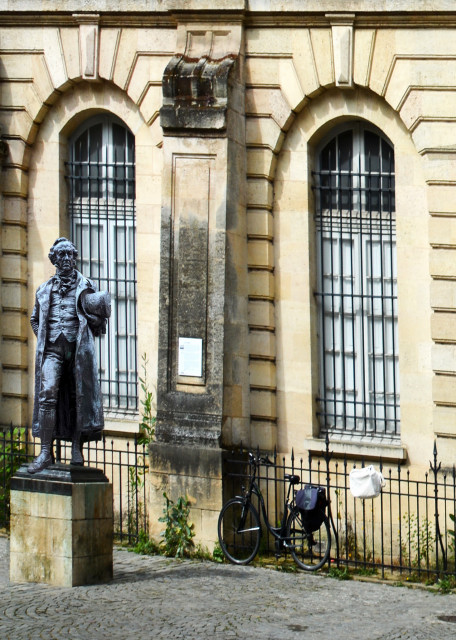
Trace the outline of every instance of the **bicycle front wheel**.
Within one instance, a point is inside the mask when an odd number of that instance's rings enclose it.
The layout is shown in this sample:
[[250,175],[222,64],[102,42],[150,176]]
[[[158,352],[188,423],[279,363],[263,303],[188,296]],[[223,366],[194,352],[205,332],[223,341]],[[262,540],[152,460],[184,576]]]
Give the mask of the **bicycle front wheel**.
[[309,571],[313,571],[322,567],[328,560],[330,553],[331,541],[329,520],[326,516],[321,526],[317,531],[311,532],[307,532],[304,526],[300,511],[296,509],[290,515],[287,526],[287,543],[292,556],[297,565],[303,569]]
[[258,512],[250,502],[246,502],[240,498],[233,498],[224,505],[220,513],[218,521],[218,536],[220,545],[223,552],[229,561],[235,564],[245,565],[252,561],[259,549],[261,533],[260,522]]

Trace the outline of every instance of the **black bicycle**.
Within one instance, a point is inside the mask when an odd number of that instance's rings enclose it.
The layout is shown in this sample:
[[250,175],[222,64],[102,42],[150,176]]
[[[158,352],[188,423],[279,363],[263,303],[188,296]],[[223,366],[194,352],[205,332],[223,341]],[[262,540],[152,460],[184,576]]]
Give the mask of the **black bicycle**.
[[258,552],[262,533],[259,514],[252,502],[253,493],[258,497],[265,525],[275,539],[276,552],[289,551],[299,567],[305,570],[312,571],[319,569],[328,561],[331,545],[330,525],[326,512],[327,503],[324,488],[307,485],[298,493],[300,498],[304,498],[304,503],[297,505],[295,491],[291,489],[302,481],[298,475],[285,474],[284,478],[289,483],[282,522],[278,527],[271,526],[267,514],[264,500],[257,482],[258,470],[261,464],[268,465],[274,464],[267,458],[261,458],[249,452],[250,480],[248,489],[242,488],[243,495],[232,498],[223,506],[218,519],[218,538],[222,551],[229,561],[235,564],[245,565],[252,561]]

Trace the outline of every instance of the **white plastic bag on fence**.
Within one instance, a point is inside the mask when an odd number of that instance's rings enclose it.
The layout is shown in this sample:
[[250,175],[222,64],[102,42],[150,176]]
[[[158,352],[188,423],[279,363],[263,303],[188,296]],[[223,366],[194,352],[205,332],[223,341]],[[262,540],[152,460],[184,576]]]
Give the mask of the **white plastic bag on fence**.
[[382,488],[386,484],[382,474],[375,469],[373,465],[361,468],[355,468],[351,470],[349,478],[350,480],[350,491],[355,498],[367,499],[377,497],[380,493]]

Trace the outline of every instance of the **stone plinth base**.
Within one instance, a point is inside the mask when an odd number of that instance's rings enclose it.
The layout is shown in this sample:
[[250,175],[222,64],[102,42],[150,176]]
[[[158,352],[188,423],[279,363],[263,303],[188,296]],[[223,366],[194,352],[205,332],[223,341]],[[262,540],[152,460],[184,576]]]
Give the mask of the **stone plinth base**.
[[27,466],[21,467],[11,481],[10,569],[10,581],[15,582],[40,582],[67,587],[106,582],[112,578],[113,513],[112,486],[101,470],[60,464],[56,464],[43,471],[33,475],[27,473]]
[[163,492],[172,500],[187,496],[191,504],[190,521],[194,526],[195,537],[194,542],[211,551],[218,538],[217,533],[217,526],[219,514],[224,502],[241,491],[241,485],[246,482],[238,476],[247,469],[238,462],[246,462],[246,454],[230,452],[217,448],[180,445],[155,441],[149,445],[149,477],[150,481],[149,524],[149,533],[158,540],[165,525],[158,520],[162,516],[165,503]]
[[222,503],[222,451],[218,449],[193,446],[189,447],[157,442],[152,442],[149,447],[150,479],[149,529],[152,536],[158,539],[165,526],[157,520],[163,515],[164,499],[163,492],[174,502],[181,496],[187,496],[191,504],[190,521],[194,524],[195,542],[211,550],[217,538],[217,522]]

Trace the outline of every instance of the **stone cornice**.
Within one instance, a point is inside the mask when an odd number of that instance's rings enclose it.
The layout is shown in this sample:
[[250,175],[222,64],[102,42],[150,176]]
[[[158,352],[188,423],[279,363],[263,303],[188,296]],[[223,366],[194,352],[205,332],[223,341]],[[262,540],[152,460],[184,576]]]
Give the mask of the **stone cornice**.
[[[189,23],[194,22],[214,23],[225,22],[242,22],[246,27],[255,28],[281,27],[290,28],[330,27],[333,17],[328,11],[272,12],[255,12],[249,11],[229,12],[207,11],[157,11],[143,12],[135,10],[124,12],[104,12],[98,11],[100,28],[106,27],[141,28],[175,28],[182,21]],[[454,11],[440,12],[423,12],[417,9],[399,13],[390,12],[366,11],[356,12],[353,19],[348,11],[355,28],[456,28],[456,4]],[[4,11],[0,9],[0,27],[67,27],[80,25],[82,13],[77,14],[78,18],[70,12],[22,12]],[[338,15],[342,15],[339,10]]]
[[[354,27],[361,28],[373,28],[377,29],[392,28],[456,28],[456,11],[452,12],[442,13],[423,13],[417,12],[413,14],[400,13],[355,13],[353,21]],[[323,13],[312,13],[278,14],[271,13],[258,15],[246,12],[244,22],[246,27],[257,28],[277,27],[290,28],[315,28],[329,27],[332,21],[331,14]],[[354,14],[346,14],[350,16]]]
[[72,17],[76,20],[78,24],[98,24],[100,20],[100,15],[98,14],[89,14],[83,13],[85,14],[72,14],[74,15]]
[[[32,27],[67,27],[78,26],[81,22],[81,14],[76,14],[78,17],[70,13],[60,13],[56,12],[50,13],[45,12],[36,14],[24,13],[19,14],[8,12],[0,12],[0,27],[13,27],[17,28]],[[150,13],[146,14],[136,13],[108,13],[98,12],[99,17],[98,22],[100,27],[121,27],[139,28],[156,27],[175,28],[177,23],[176,19],[172,14],[160,13]],[[87,14],[90,16],[94,14]]]

